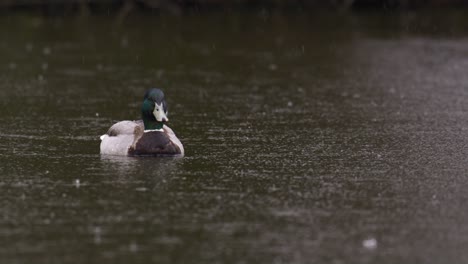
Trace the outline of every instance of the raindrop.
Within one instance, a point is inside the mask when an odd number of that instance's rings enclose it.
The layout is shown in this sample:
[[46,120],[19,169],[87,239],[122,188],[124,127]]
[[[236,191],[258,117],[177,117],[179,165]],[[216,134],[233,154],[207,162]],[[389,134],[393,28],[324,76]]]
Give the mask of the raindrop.
[[74,184],[76,188],[79,188],[80,186],[80,180],[79,179],[75,179]]
[[44,71],[48,69],[48,63],[43,63],[41,66],[42,70],[44,70]]
[[146,187],[138,187],[134,190],[141,192],[143,192],[147,191],[147,188]]
[[164,72],[164,70],[157,70],[156,72],[156,76],[157,78],[161,78],[163,76]]
[[51,48],[49,47],[45,47],[43,50],[43,54],[46,55],[50,55],[51,51]]
[[124,37],[124,38],[121,39],[121,46],[122,48],[126,48],[128,45],[128,39]]
[[29,43],[27,43],[25,49],[26,47],[26,51],[28,52],[31,52],[33,49],[33,44]]
[[262,9],[259,15],[261,19],[263,19],[265,22],[268,18],[268,14],[269,15],[267,10],[265,9],[266,8]]
[[136,242],[132,241],[129,246],[129,250],[132,252],[137,252],[138,250],[138,244],[137,246]]
[[374,238],[368,238],[370,239],[366,239],[362,241],[362,246],[367,249],[369,250],[373,250],[377,248],[377,240]]
[[95,244],[101,244],[102,239],[101,238],[101,228],[99,227],[95,227],[93,231],[94,236],[94,240],[93,238]]

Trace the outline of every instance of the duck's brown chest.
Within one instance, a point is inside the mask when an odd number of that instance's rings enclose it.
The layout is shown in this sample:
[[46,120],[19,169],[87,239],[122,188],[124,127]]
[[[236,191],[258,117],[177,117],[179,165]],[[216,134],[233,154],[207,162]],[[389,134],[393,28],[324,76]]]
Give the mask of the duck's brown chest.
[[155,156],[176,155],[181,154],[181,151],[178,146],[174,144],[166,134],[165,132],[154,131],[144,133],[135,141],[129,149],[129,156],[144,156],[148,155],[151,156]]

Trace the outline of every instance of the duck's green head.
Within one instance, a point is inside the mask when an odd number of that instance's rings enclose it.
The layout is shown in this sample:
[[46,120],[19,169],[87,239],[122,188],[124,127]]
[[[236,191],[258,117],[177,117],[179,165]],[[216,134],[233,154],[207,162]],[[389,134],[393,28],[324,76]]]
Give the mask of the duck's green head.
[[167,105],[165,99],[164,94],[161,89],[153,88],[146,91],[141,109],[143,122],[144,122],[145,130],[161,129],[163,128],[163,124],[169,120],[167,116],[168,112]]

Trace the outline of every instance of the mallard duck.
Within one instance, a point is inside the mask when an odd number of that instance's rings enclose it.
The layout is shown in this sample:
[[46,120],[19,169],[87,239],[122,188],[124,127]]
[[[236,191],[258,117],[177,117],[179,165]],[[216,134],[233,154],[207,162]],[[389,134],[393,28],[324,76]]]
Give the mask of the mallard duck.
[[121,121],[111,126],[107,133],[101,136],[100,153],[104,155],[144,156],[184,156],[184,149],[182,144],[173,131],[164,123],[168,122],[168,113],[167,104],[162,90],[154,88],[146,91],[143,101],[141,109],[142,120],[132,121]]

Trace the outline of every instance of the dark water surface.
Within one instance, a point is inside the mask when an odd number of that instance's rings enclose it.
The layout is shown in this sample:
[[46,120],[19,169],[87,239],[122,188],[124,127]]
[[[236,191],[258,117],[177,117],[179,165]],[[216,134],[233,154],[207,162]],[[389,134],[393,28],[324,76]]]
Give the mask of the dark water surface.
[[[22,15],[0,16],[0,263],[398,263],[468,263],[468,30],[468,13],[457,12],[430,14],[363,14],[328,16],[300,14],[283,15],[261,12],[247,15],[224,14],[128,18],[122,22],[112,17],[82,18],[50,18]],[[100,157],[99,138],[115,121],[138,118],[143,92],[148,87],[162,87],[168,97],[170,124],[186,147],[186,157],[182,159]]]

